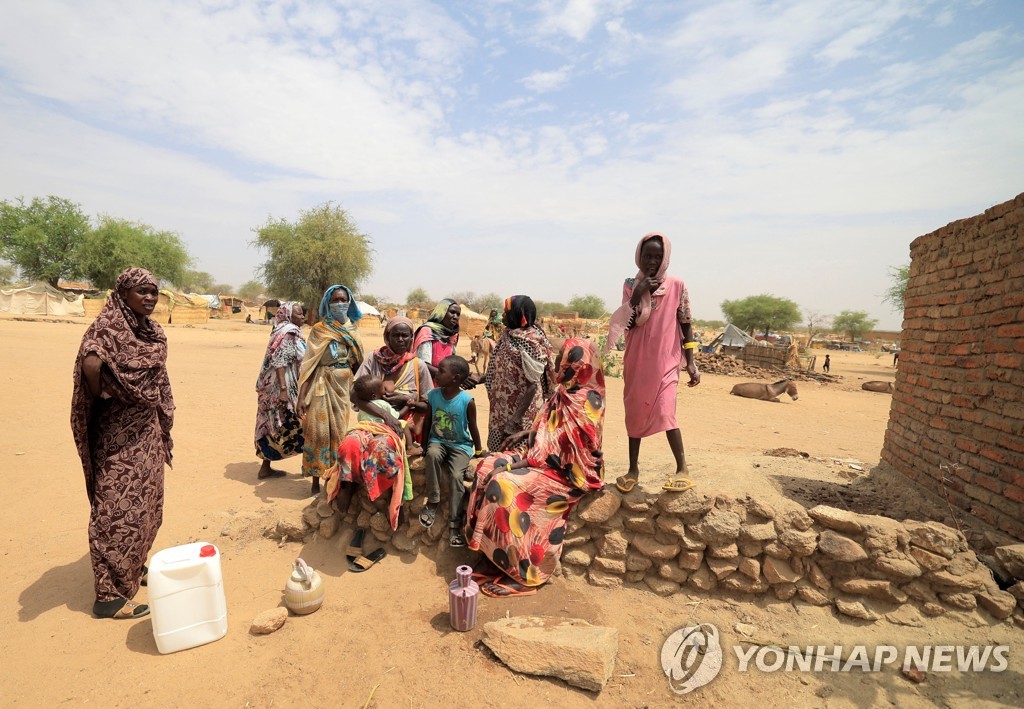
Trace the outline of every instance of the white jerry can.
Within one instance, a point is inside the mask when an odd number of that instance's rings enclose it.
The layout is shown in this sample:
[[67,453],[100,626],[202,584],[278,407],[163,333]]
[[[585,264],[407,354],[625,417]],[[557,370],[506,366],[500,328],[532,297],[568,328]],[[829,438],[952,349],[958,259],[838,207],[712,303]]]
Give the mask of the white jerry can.
[[222,638],[227,633],[227,612],[219,550],[215,545],[203,542],[195,542],[158,551],[149,562],[148,591],[155,642],[160,653],[167,654],[205,644]]

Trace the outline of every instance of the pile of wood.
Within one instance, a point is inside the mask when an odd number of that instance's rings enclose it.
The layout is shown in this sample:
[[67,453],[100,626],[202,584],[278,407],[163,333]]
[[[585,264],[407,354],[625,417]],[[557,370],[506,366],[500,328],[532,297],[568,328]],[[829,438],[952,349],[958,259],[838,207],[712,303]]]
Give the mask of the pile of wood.
[[750,364],[732,355],[724,354],[697,353],[697,359],[698,367],[702,373],[707,373],[738,377],[771,380],[775,380],[785,378],[797,381],[815,381],[827,383],[835,383],[841,380],[840,376],[790,368],[776,367],[767,368]]

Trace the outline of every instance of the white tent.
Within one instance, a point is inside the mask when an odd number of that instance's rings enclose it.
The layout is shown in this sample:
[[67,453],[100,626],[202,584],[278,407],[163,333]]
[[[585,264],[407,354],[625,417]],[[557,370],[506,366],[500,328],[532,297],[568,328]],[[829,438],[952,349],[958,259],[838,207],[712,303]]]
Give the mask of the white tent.
[[461,310],[460,319],[464,318],[472,320],[488,320],[487,316],[485,316],[472,310],[463,304],[459,306]]
[[82,295],[75,295],[61,291],[41,282],[26,287],[0,290],[0,311],[15,314],[56,315],[85,317],[85,312]]
[[373,306],[369,304],[362,301],[357,300],[356,304],[363,316],[371,315],[379,317],[381,314],[379,310]]

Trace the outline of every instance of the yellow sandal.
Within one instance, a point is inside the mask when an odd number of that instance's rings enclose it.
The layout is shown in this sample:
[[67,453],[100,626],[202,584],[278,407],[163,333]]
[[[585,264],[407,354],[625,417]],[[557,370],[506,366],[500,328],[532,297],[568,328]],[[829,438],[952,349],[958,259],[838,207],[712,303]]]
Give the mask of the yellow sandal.
[[632,491],[638,483],[639,472],[627,472],[626,474],[616,479],[615,484],[618,490],[624,493],[628,493]]
[[663,484],[663,490],[672,491],[684,491],[692,488],[696,485],[689,478],[670,478]]

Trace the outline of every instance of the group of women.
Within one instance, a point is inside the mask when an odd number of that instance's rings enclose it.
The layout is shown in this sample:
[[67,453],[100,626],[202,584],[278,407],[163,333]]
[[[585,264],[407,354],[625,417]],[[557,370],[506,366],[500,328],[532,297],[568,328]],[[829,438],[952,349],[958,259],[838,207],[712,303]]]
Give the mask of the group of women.
[[[283,302],[277,311],[257,383],[256,455],[262,460],[259,478],[282,476],[270,463],[302,453],[302,475],[312,477],[314,493],[324,480],[325,496],[346,506],[358,484],[374,499],[388,493],[391,528],[396,528],[402,503],[412,498],[405,427],[415,443],[423,442],[425,400],[440,362],[458,349],[460,304],[443,299],[419,328],[405,317],[391,317],[384,331],[384,345],[366,356],[355,326],[361,314],[349,288],[337,284],[325,292],[307,340],[300,331],[306,315],[298,302]],[[495,568],[481,579],[484,593],[494,596],[529,594],[546,581],[557,565],[569,513],[586,494],[603,486],[602,434],[606,409],[601,355],[590,340],[570,338],[556,352],[537,322],[536,306],[528,296],[507,298],[498,328],[493,310],[488,328],[498,339],[485,375],[467,380],[467,389],[483,383],[491,405],[486,452],[481,450],[468,503],[466,536],[469,547],[486,555]],[[145,580],[145,561],[162,519],[164,463],[170,464],[173,402],[166,370],[166,337],[149,316],[156,302],[156,280],[146,270],[129,268],[121,276],[102,313],[87,331],[76,362],[72,426],[83,465],[91,507],[90,545],[95,581],[97,618],[139,618],[150,611],[131,600]],[[638,482],[639,439],[665,430],[681,475],[685,467],[681,436],[675,421],[675,391],[683,359],[693,387],[700,382],[694,361],[688,297],[682,282],[666,275],[671,245],[662,234],[648,234],[636,248],[637,277],[625,281],[622,306],[613,317],[609,344],[625,333],[625,402],[630,465],[616,485],[627,492]],[[355,393],[352,382],[364,376],[383,380],[383,399],[367,400]],[[686,489],[690,482],[672,477],[666,489]],[[359,423],[348,427],[353,404],[362,412]]]

